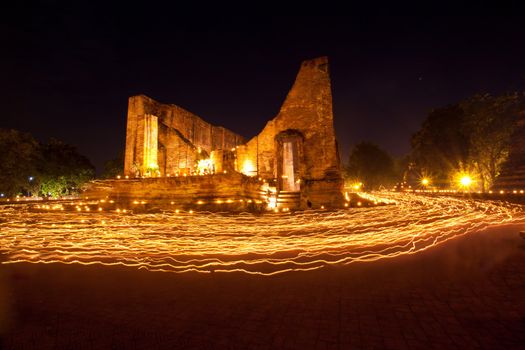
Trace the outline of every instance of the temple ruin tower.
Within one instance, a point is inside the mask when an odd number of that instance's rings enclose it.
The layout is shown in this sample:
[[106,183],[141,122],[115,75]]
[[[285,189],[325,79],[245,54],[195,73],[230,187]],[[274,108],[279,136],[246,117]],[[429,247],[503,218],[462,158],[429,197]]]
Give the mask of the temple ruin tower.
[[[327,205],[332,206],[342,203],[343,184],[333,118],[331,86],[327,56],[302,62],[294,83],[276,117],[267,123],[263,131],[244,146],[238,148],[237,163],[241,172],[256,174],[263,179],[275,178],[278,192],[290,193],[294,192],[300,194],[301,207]],[[246,164],[250,165],[245,172]]]

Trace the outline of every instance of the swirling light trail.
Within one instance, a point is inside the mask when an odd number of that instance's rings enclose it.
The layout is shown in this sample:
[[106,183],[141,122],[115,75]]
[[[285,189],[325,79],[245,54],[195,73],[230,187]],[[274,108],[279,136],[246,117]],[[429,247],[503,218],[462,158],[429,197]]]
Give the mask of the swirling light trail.
[[389,202],[396,204],[370,208],[257,215],[251,214],[184,213],[175,210],[152,214],[135,214],[130,211],[125,212],[89,210],[87,203],[76,203],[76,210],[64,211],[62,204],[46,206],[31,204],[0,204],[0,251],[4,256],[2,264],[23,262],[44,263],[122,265],[156,271],[177,272],[242,272],[250,274],[269,275],[292,271],[308,271],[331,265],[345,265],[360,261],[371,261],[421,252],[451,239],[492,226],[510,223],[525,223],[525,213],[523,206],[505,203],[446,197],[427,197],[415,194],[386,192],[378,194],[359,194],[367,200]]

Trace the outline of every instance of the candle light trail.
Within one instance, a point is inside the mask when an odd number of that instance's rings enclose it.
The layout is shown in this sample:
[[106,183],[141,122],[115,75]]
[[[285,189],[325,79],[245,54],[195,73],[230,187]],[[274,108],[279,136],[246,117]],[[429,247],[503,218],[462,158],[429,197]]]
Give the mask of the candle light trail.
[[377,194],[359,194],[368,201],[396,203],[392,205],[354,209],[307,211],[303,212],[257,215],[246,213],[241,214],[184,212],[178,209],[153,214],[149,213],[140,214],[122,210],[87,211],[87,202],[71,204],[72,210],[64,210],[64,205],[6,204],[0,206],[0,251],[4,256],[2,264],[23,262],[44,263],[122,265],[150,270],[181,273],[192,271],[207,273],[214,272],[242,272],[250,274],[269,275],[292,271],[309,271],[332,265],[343,265],[389,258],[421,252],[453,238],[489,227],[511,223],[525,223],[525,213],[522,206],[499,202],[472,200],[448,197],[427,197],[415,194],[386,192]]

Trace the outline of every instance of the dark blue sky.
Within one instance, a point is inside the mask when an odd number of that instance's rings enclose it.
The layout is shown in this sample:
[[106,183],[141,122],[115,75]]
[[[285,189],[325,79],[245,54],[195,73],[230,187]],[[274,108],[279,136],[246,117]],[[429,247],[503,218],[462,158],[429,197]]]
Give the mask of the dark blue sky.
[[247,137],[256,135],[270,118],[274,117],[292,84],[302,60],[327,55],[330,61],[337,137],[345,160],[352,145],[363,140],[375,142],[397,157],[409,152],[409,140],[431,109],[452,103],[478,92],[499,93],[525,89],[525,24],[524,17],[437,17],[415,16],[393,17],[357,15],[352,17],[260,17],[192,16],[174,7],[165,9],[125,6],[98,8],[72,1],[69,5],[39,5],[9,10],[9,16],[3,19],[0,37],[3,49],[0,59],[2,113],[0,127],[28,131],[43,140],[53,136],[75,145],[100,168],[105,160],[115,157],[124,147],[127,96],[143,93],[162,102],[180,105],[214,124],[221,125]]

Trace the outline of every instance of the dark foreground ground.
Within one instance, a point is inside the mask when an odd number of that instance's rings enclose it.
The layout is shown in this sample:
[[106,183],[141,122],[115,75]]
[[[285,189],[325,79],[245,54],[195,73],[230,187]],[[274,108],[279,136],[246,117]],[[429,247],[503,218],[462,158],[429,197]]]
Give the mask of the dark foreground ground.
[[353,349],[413,348],[420,349],[525,349],[525,241],[518,236],[518,228],[469,235],[417,255],[306,273],[294,273],[271,277],[260,277],[241,274],[187,274],[157,273],[118,267],[15,264],[0,266],[0,332],[3,338],[1,347],[7,349],[182,349],[188,348],[211,349],[219,348],[258,349]]

